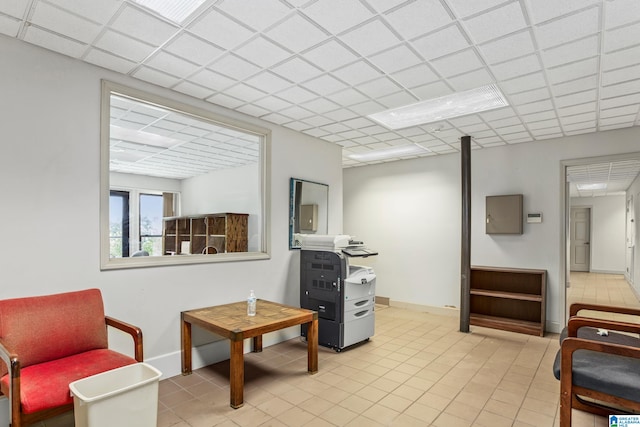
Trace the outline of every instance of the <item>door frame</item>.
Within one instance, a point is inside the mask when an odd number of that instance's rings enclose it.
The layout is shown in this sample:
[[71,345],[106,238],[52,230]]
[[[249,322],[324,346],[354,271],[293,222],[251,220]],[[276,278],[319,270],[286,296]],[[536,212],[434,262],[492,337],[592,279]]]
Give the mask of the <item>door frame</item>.
[[563,254],[564,262],[560,262],[559,275],[563,289],[560,293],[561,305],[564,309],[561,318],[563,321],[562,325],[566,325],[568,316],[567,297],[567,288],[570,284],[569,232],[570,198],[569,183],[567,179],[567,168],[571,166],[585,165],[613,161],[628,160],[631,158],[636,158],[640,159],[640,151],[620,154],[561,160],[560,165],[560,204],[560,231],[559,236],[560,254]]

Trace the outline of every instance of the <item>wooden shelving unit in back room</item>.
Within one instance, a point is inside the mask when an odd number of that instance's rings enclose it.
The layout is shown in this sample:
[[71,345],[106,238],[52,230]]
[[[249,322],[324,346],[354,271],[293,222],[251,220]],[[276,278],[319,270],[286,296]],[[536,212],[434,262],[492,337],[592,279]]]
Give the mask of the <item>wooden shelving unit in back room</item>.
[[472,266],[470,284],[470,324],[474,325],[535,335],[544,336],[545,320],[545,310],[546,270],[492,267],[480,266]]

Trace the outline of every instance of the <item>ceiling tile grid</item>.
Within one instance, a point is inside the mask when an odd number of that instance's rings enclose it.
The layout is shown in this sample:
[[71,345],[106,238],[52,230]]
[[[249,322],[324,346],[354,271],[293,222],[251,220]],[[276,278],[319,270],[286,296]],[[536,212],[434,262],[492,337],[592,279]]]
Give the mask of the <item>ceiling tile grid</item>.
[[[208,0],[183,22],[174,22],[129,0],[17,0],[0,3],[0,33],[43,47],[296,130],[342,146],[344,168],[393,160],[396,156],[374,161],[352,160],[349,155],[416,143],[425,148],[420,157],[459,151],[459,136],[470,134],[476,149],[640,125],[640,3],[636,0],[328,0]],[[367,118],[368,114],[494,83],[501,89],[510,106],[500,110],[394,131],[383,128]]]

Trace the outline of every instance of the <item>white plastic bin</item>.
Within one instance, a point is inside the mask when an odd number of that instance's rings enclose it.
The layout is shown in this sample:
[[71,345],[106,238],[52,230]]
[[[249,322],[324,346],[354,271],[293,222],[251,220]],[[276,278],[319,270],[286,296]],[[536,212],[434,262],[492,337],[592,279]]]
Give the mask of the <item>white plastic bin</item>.
[[146,363],[137,363],[108,371],[72,382],[69,386],[74,399],[75,427],[156,427],[157,423],[158,391],[158,384],[161,372]]

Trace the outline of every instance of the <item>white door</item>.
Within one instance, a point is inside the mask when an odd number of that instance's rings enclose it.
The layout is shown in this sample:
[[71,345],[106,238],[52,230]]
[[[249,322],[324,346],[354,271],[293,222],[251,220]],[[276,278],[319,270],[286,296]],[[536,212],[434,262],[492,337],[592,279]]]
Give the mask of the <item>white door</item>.
[[590,271],[590,208],[571,208],[570,227],[571,232],[570,239],[570,258],[571,256],[570,267],[571,271]]

